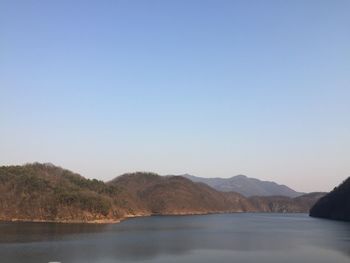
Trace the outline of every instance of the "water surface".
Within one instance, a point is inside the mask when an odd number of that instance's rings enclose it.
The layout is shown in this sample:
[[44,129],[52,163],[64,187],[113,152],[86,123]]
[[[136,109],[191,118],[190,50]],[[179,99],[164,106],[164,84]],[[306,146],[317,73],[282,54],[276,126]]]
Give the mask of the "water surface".
[[300,262],[320,263],[325,262],[350,263],[350,223],[310,218],[304,214],[221,214],[219,215],[191,216],[160,216],[130,219],[119,224],[103,225],[36,223],[0,223],[0,261],[6,263],[46,263],[52,261],[56,261],[64,263],[81,263],[147,262],[233,262],[244,263],[257,262],[261,263]]

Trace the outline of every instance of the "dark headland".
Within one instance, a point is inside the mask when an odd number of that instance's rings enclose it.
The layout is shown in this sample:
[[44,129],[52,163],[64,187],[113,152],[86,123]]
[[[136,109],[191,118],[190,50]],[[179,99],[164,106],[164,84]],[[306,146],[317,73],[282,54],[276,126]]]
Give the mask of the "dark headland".
[[310,216],[315,217],[330,219],[337,220],[350,221],[350,177],[328,194],[323,197],[314,205],[310,211]]

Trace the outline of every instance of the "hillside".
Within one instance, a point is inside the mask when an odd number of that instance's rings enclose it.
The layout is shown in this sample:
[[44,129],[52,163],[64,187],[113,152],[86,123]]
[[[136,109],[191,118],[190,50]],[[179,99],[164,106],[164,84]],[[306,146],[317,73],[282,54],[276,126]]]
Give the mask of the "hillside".
[[297,192],[287,186],[278,184],[274,182],[266,181],[262,181],[254,178],[250,178],[246,176],[242,175],[238,175],[230,178],[208,178],[198,177],[186,174],[181,176],[183,176],[195,182],[201,182],[206,184],[210,186],[219,191],[228,192],[236,192],[241,194],[247,197],[256,196],[285,196],[294,198],[303,195],[303,193]]
[[325,193],[311,193],[307,194],[294,198],[283,196],[264,196],[260,197],[258,196],[250,197],[249,199],[258,212],[263,212],[286,213],[304,213],[308,212],[310,208],[314,205],[317,200],[325,195]]
[[322,198],[311,208],[310,212],[310,216],[330,219],[339,220],[350,221],[350,177],[328,194]]
[[41,164],[36,163],[22,166],[6,166],[0,167],[0,220],[56,221],[63,222],[117,221],[128,216],[139,216],[155,214],[192,214],[226,212],[242,212],[251,209],[243,196],[233,193],[226,195],[203,184],[198,184],[181,177],[164,177],[151,173],[136,173],[123,175],[110,182],[106,183],[94,179],[90,180],[72,172],[49,164]]
[[238,193],[232,192],[220,192],[202,183],[195,183],[188,179],[178,176],[162,176],[152,173],[133,173],[122,175],[107,183],[93,179],[87,179],[73,172],[48,164],[40,164],[36,163],[19,166],[0,166],[0,220],[44,221],[65,222],[115,222],[131,216],[166,215],[199,214],[229,212],[307,212],[318,197],[279,198],[275,197],[257,197],[247,198]]
[[125,209],[114,198],[119,195],[120,190],[116,186],[108,185],[101,181],[95,180],[88,180],[79,175],[64,169],[47,164],[30,164],[22,166],[6,166],[0,167],[0,219],[5,220],[55,221],[87,221],[102,220],[118,218],[125,214]]
[[195,183],[185,178],[178,176],[169,176],[165,177],[150,173],[134,173],[122,175],[107,184],[109,185],[115,185],[124,189],[132,196],[133,202],[139,204],[150,213],[155,214],[183,214],[210,213],[227,211],[238,212],[250,211],[252,208],[245,198],[239,194],[235,193],[227,194],[219,192],[204,184],[199,183]]

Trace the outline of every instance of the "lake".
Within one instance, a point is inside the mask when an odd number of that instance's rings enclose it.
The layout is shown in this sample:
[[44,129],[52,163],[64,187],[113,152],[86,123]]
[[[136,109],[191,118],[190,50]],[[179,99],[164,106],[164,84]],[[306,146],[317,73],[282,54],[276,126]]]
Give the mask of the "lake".
[[159,216],[129,219],[119,224],[100,225],[86,224],[23,223],[0,223],[0,263],[45,263],[50,262],[77,263],[146,262],[228,262],[249,263],[254,262],[265,263],[325,262],[350,263],[350,223],[333,221],[311,218],[304,214],[262,214],[239,213],[235,214],[204,215],[200,216]]

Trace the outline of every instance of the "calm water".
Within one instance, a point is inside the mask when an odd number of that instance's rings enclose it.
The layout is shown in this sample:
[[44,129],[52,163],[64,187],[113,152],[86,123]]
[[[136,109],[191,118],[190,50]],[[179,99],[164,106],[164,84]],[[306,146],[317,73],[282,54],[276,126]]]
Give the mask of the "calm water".
[[325,262],[350,263],[350,224],[348,223],[309,218],[307,215],[291,214],[222,214],[220,215],[169,217],[154,217],[131,219],[115,225],[50,224],[36,223],[0,223],[0,263],[46,263],[52,261],[58,261],[64,263],[80,263],[95,262],[99,263],[122,262],[235,262],[243,263],[248,262],[270,263],[307,262]]

